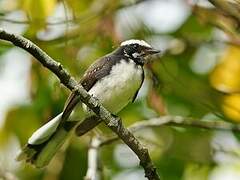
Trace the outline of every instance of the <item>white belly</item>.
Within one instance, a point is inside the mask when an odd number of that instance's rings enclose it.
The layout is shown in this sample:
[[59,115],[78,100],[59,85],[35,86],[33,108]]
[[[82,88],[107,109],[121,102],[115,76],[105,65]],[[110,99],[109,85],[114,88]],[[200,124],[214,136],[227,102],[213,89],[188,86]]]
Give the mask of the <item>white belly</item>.
[[[142,78],[142,67],[138,65],[136,67],[136,65],[133,61],[127,62],[125,60],[121,60],[120,63],[116,64],[112,69],[109,75],[108,76],[103,78],[92,87],[89,91],[89,93],[98,99],[103,105],[106,108],[112,113],[115,114],[122,110],[133,98],[136,92],[141,84]],[[86,106],[84,108],[86,111]]]

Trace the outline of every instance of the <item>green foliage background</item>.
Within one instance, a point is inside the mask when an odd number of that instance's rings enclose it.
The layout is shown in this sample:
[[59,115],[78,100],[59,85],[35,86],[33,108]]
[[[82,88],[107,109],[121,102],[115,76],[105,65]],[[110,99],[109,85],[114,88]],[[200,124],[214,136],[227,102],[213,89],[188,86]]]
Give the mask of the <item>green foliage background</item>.
[[[223,61],[222,54],[238,42],[238,34],[236,26],[236,20],[224,15],[220,12],[213,8],[208,8],[191,4],[187,1],[180,1],[191,8],[190,13],[180,26],[168,32],[158,32],[144,23],[140,18],[134,16],[134,24],[126,17],[126,27],[121,27],[122,33],[118,32],[118,15],[123,11],[140,6],[147,12],[148,4],[152,1],[126,1],[96,0],[92,1],[86,0],[41,0],[37,1],[31,0],[15,0],[8,1],[0,0],[0,22],[18,25],[27,25],[22,35],[38,45],[52,57],[63,64],[73,76],[79,79],[90,64],[96,59],[112,51],[121,41],[129,38],[144,39],[158,48],[165,46],[161,56],[155,58],[146,68],[146,85],[135,103],[131,104],[120,113],[125,125],[128,126],[137,121],[151,118],[166,114],[171,115],[177,115],[199,119],[231,121],[235,123],[240,121],[239,108],[233,110],[235,115],[224,111],[223,100],[226,96],[238,93],[240,87],[237,85],[237,91],[224,92],[219,90],[217,85],[210,81],[213,72],[219,62]],[[216,135],[215,131],[192,128],[178,128],[166,126],[143,130],[136,135],[150,150],[151,155],[163,180],[202,180],[213,179],[211,175],[223,165],[214,159],[217,150],[212,145],[212,141]],[[5,156],[4,151],[9,145],[13,137],[21,146],[25,144],[30,135],[39,127],[60,112],[69,93],[67,89],[61,85],[56,77],[32,58],[29,76],[29,85],[31,101],[10,108],[0,132],[0,140],[2,152],[0,156]],[[47,179],[47,180],[60,179],[80,180],[85,176],[87,168],[87,153],[90,137],[88,134],[83,137],[73,137],[70,141],[68,146],[58,154],[46,169],[36,169],[25,163],[17,164],[16,168],[12,169],[5,168],[5,161],[0,161],[0,178],[9,179],[6,173],[11,173],[12,178],[28,180]],[[119,176],[120,173],[138,173],[141,169],[137,164],[130,167],[121,165],[115,155],[116,147],[122,142],[117,142],[101,148],[101,161],[103,165],[103,172],[105,179],[131,178],[128,176]],[[65,21],[49,20],[55,10],[61,4],[65,10]],[[206,67],[208,61],[215,61],[210,69],[201,74],[192,66],[198,53],[199,63],[196,68]],[[20,10],[28,17],[24,21],[8,19],[6,15]],[[0,41],[0,67],[2,56],[13,48],[7,43]],[[63,33],[56,37],[49,39],[43,39],[52,31],[52,27],[63,29]],[[239,163],[230,162],[228,167],[233,167],[240,174]],[[227,154],[234,152],[239,161],[239,147],[228,152],[221,150]],[[230,43],[221,38],[221,33],[230,38]],[[214,52],[214,56],[206,60],[208,51]],[[239,82],[239,77],[234,76],[234,81]],[[162,39],[168,39],[168,43],[164,44]],[[238,53],[232,57],[238,59]],[[40,36],[39,32],[43,32],[44,36]],[[198,52],[204,48],[203,54]],[[122,153],[128,157],[132,155]],[[240,65],[235,67],[240,69]]]

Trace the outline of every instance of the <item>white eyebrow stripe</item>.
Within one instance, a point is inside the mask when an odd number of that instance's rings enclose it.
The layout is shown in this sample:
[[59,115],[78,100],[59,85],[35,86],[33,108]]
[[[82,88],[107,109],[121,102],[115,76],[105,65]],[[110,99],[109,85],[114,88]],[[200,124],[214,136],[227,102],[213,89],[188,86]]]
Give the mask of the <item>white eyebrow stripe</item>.
[[121,43],[121,47],[122,46],[133,44],[140,44],[138,45],[143,46],[151,48],[151,47],[148,43],[143,40],[131,39],[132,40],[127,40]]

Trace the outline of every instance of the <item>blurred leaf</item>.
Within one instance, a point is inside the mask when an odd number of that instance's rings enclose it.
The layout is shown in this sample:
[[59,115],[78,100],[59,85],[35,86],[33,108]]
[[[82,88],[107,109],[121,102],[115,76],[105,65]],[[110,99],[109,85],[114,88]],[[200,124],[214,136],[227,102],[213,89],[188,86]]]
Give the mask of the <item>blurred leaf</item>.
[[83,179],[85,175],[87,168],[87,149],[85,149],[82,147],[80,147],[80,148],[74,145],[72,145],[67,149],[66,156],[63,168],[61,173],[59,177],[60,177],[60,180],[67,180],[71,179],[72,180],[76,180]]
[[182,53],[178,55],[171,55],[167,54],[161,57],[160,61],[155,61],[153,65],[153,70],[159,79],[160,82],[162,82],[162,88],[158,89],[158,93],[162,95],[165,105],[166,103],[167,110],[170,114],[197,117],[201,117],[207,113],[210,112],[214,113],[218,111],[216,97],[219,95],[209,86],[207,77],[203,77],[196,74],[192,71],[189,65],[195,51],[195,49],[187,47],[189,48]]
[[25,164],[22,169],[18,172],[17,173],[17,174],[19,178],[19,179],[24,180],[41,180],[43,179],[44,171],[45,170],[40,170],[33,167],[28,164],[27,165]]
[[209,167],[205,165],[195,164],[191,163],[186,166],[183,178],[183,180],[208,180],[208,174],[210,169]]
[[8,112],[7,116],[3,129],[3,138],[0,139],[3,140],[8,136],[8,135],[13,133],[17,136],[21,143],[21,144],[25,144],[27,140],[36,129],[40,126],[38,118],[39,118],[37,114],[33,111],[33,107],[31,106],[20,106],[22,107],[15,108]]
[[213,132],[194,128],[183,129],[181,128],[173,128],[174,137],[174,141],[171,146],[169,151],[167,152],[169,157],[180,159],[185,162],[191,162],[191,161],[200,163],[205,164],[211,164],[211,146],[210,142],[211,142],[210,136],[211,138]]
[[21,5],[20,3],[21,8],[25,11],[29,18],[31,23],[28,29],[28,33],[31,35],[35,34],[36,32],[37,31],[45,27],[45,22],[46,18],[52,14],[56,6],[57,2],[57,0],[21,0]]
[[213,8],[206,8],[197,6],[194,8],[194,12],[197,16],[199,20],[202,24],[206,24],[213,25],[228,33],[233,36],[237,37],[238,35],[238,22],[234,19],[219,11]]
[[234,94],[226,95],[223,97],[223,101],[222,106],[223,111],[227,117],[234,121],[239,123],[240,121],[240,94],[236,94],[238,93]]
[[75,16],[82,14],[87,11],[89,11],[91,4],[95,1],[84,0],[78,1],[80,0],[65,0],[68,5],[72,10]]
[[149,106],[153,109],[160,115],[164,115],[166,114],[166,110],[162,97],[158,94],[154,88],[152,88],[150,92],[149,90],[148,97],[148,102]]
[[52,14],[57,2],[56,0],[36,0],[38,1],[32,0],[23,0],[21,5],[23,10],[29,15],[32,20],[45,20],[46,18],[47,17]]
[[183,176],[184,166],[184,162],[181,160],[176,158],[168,157],[166,155],[160,159],[162,160],[161,161],[157,162],[158,171],[162,179],[171,180],[179,180]]
[[204,41],[208,41],[211,37],[212,33],[212,27],[208,25],[205,25],[200,22],[196,16],[191,15],[187,20],[174,34],[178,35],[176,36],[184,37],[185,40],[194,44],[197,43]]
[[229,46],[224,53],[224,54],[219,61],[220,62],[215,68],[212,73],[210,77],[210,81],[213,87],[222,92],[229,93],[233,93],[240,92],[240,48],[235,46]]
[[[211,74],[200,74],[193,70],[191,64],[201,46],[207,44],[206,48],[212,51],[215,46],[224,46],[223,42],[215,42],[215,37],[230,35],[229,41],[235,43],[239,42],[238,24],[235,19],[225,13],[214,8],[192,7],[192,14],[187,14],[188,17],[174,33],[164,33],[154,32],[148,25],[144,24],[145,20],[154,20],[145,15],[142,23],[139,17],[125,14],[125,10],[138,11],[144,11],[151,7],[152,1],[145,2],[139,1],[127,1],[120,7],[121,1],[101,0],[90,1],[86,0],[66,0],[62,1],[52,0],[18,0],[21,9],[27,14],[30,23],[25,36],[34,42],[56,60],[60,62],[78,81],[84,72],[94,60],[112,51],[124,39],[135,38],[152,40],[153,44],[165,50],[161,57],[153,61],[152,72],[156,75],[154,89],[150,89],[152,84],[147,82],[140,97],[133,104],[129,104],[119,115],[123,120],[124,125],[128,126],[137,121],[154,117],[166,113],[173,115],[180,115],[194,117],[200,119],[209,119],[209,114],[215,114],[239,121],[240,116],[239,109],[240,76],[239,61],[240,57],[238,48],[230,46],[219,59],[219,63]],[[212,162],[213,160],[211,145],[212,141],[212,131],[201,130],[192,128],[174,128],[166,126],[152,129],[145,129],[135,134],[149,149],[152,157],[162,178],[168,180],[192,180],[205,179],[212,169],[219,165]],[[9,135],[16,135],[21,144],[25,143],[32,132],[57,114],[61,112],[69,90],[62,86],[56,76],[33,60],[29,76],[30,97],[32,101],[28,104],[20,104],[10,109],[0,133],[0,140],[7,142]],[[27,180],[54,179],[83,179],[87,168],[87,146],[90,138],[85,136],[80,138],[74,138],[65,155],[60,154],[60,158],[56,157],[53,162],[48,168],[39,170],[23,163],[16,174],[21,179]],[[101,160],[104,167],[105,179],[113,179],[114,175],[126,170],[115,161],[113,153],[117,142],[101,148]],[[45,31],[46,36],[55,33],[60,35],[50,40],[44,40],[37,36],[39,31],[46,27],[46,19],[53,14],[55,8],[63,5],[68,14],[71,22],[65,24],[49,25]],[[123,13],[123,22],[127,22],[128,27],[123,27],[123,32],[119,32],[121,24],[117,21],[119,13]],[[10,46],[0,43],[0,54],[6,52]],[[206,63],[205,56],[200,55],[199,59],[200,65]],[[64,9],[60,9],[55,15],[65,15]],[[16,15],[16,20],[19,12],[13,10],[6,13]],[[222,92],[227,93],[238,92],[222,96]],[[164,25],[159,18],[159,26]],[[6,12],[0,12],[5,17]],[[216,27],[222,30],[220,34]],[[223,85],[225,91],[220,90]],[[15,72],[12,68],[9,73]]]

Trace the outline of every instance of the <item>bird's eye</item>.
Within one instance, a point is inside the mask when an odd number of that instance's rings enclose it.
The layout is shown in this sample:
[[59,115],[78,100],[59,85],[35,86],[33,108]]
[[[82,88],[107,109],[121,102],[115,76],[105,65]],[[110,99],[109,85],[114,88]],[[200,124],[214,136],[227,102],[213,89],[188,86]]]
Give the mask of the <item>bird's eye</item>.
[[134,51],[138,51],[139,47],[138,44],[134,44],[132,47]]

